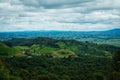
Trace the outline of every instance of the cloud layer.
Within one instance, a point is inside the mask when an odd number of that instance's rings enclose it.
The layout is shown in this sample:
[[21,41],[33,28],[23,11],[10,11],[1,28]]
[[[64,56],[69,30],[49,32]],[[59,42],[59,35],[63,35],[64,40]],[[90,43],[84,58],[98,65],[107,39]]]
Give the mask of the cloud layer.
[[75,30],[79,31],[84,30],[103,30],[115,28],[120,28],[120,0],[103,0],[105,1],[99,0],[0,0],[0,31],[13,31],[32,30]]

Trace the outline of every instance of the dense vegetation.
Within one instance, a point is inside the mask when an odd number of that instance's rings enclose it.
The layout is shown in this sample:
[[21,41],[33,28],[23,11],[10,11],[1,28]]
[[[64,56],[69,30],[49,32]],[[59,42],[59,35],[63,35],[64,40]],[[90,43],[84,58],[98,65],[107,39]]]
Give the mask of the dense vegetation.
[[45,56],[43,56],[37,57],[34,56],[30,57],[20,57],[4,58],[3,61],[7,67],[7,69],[10,71],[6,74],[9,75],[13,75],[5,78],[9,78],[21,80],[109,80],[110,76],[110,72],[112,72],[111,63],[111,61],[107,58],[102,58],[86,56],[79,56],[79,58],[53,58]]
[[[73,40],[57,40],[49,38],[40,37],[38,38],[29,39],[21,38],[16,38],[6,41],[0,42],[0,80],[120,80],[120,57],[119,52],[120,48],[114,46],[102,44],[102,45],[95,44],[87,42],[81,42]],[[112,58],[113,55],[113,60]]]
[[45,54],[50,55],[56,57],[68,57],[70,56],[77,57],[77,55],[81,54],[88,55],[99,56],[110,57],[112,52],[119,50],[120,48],[118,47],[116,47],[108,45],[99,45],[87,42],[81,42],[73,40],[57,40],[49,38],[39,37],[40,38],[31,39],[19,38],[15,38],[8,41],[5,41],[4,43],[9,46],[15,49],[20,52],[29,55],[27,54],[32,55],[43,55]]
[[15,54],[19,53],[19,51],[6,45],[5,44],[0,42],[0,55],[5,56],[11,55],[15,55]]
[[[112,59],[100,57],[96,57],[90,56],[79,55],[79,57],[75,58],[54,58],[46,56],[36,56],[28,57],[30,56],[20,57],[4,57],[0,58],[0,63],[1,67],[0,74],[0,79],[5,80],[120,80],[120,64],[118,60],[118,59],[120,56],[115,57],[114,59],[115,59],[113,63]],[[118,55],[117,53],[116,55]]]

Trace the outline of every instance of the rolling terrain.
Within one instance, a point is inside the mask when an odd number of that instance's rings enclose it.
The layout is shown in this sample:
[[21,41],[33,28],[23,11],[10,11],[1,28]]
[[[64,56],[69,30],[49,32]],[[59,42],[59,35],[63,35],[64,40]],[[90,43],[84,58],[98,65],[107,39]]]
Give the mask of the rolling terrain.
[[0,79],[3,80],[120,80],[120,65],[120,58],[119,60],[120,47],[106,44],[99,44],[93,43],[86,41],[81,41],[74,39],[58,39],[47,37],[39,37],[25,38],[22,37],[18,38],[6,38],[6,40],[1,40],[0,45]]
[[120,29],[112,29],[114,30],[102,31],[85,31],[87,32],[83,31],[31,31],[15,32],[0,32],[0,39],[1,41],[8,40],[14,38],[32,38],[43,37],[47,37],[56,39],[69,40],[74,40],[81,41],[85,42],[86,41],[94,43],[103,44],[107,44],[111,45],[118,46],[120,47]]
[[[5,51],[14,49],[13,51],[15,51],[21,53],[32,55],[51,55],[55,57],[63,57],[76,56],[76,58],[79,54],[82,55],[82,54],[85,55],[102,56],[106,57],[108,56],[109,58],[111,54],[115,51],[119,50],[120,48],[114,46],[101,44],[101,45],[96,44],[87,42],[81,42],[73,40],[58,40],[50,38],[39,37],[39,38],[30,39],[20,38],[16,38],[6,41],[3,42],[1,47],[4,49],[4,48],[7,49],[3,51]],[[8,51],[8,53],[12,53],[9,51]],[[14,53],[16,52],[12,52]],[[3,44],[4,43],[6,44]]]

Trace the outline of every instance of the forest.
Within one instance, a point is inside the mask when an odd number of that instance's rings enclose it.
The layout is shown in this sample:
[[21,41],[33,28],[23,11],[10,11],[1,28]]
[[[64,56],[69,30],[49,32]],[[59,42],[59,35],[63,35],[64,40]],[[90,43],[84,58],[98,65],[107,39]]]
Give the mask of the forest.
[[74,40],[60,40],[49,38],[43,37],[39,37],[37,38],[33,38],[29,39],[23,38],[15,38],[5,41],[1,41],[0,44],[0,79],[3,80],[120,80],[120,53],[120,47],[104,44],[99,44],[87,42],[82,42]]

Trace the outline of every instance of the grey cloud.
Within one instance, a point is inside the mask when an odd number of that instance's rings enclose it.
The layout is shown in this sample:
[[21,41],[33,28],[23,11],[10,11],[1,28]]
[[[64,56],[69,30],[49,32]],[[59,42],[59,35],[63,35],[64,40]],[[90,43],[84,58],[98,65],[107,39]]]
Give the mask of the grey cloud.
[[[103,0],[105,1],[99,0],[0,0],[0,31],[15,30],[37,30],[35,29],[43,30],[41,29],[48,30],[65,30],[63,29],[68,30],[85,30],[86,28],[90,30],[95,29],[103,29],[118,28],[120,24],[120,4],[119,6],[120,1],[118,0]],[[4,30],[3,28],[4,26]]]
[[21,0],[22,3],[27,6],[40,7],[49,8],[47,9],[52,8],[59,8],[66,7],[77,6],[77,4],[79,4],[89,2],[94,0]]

